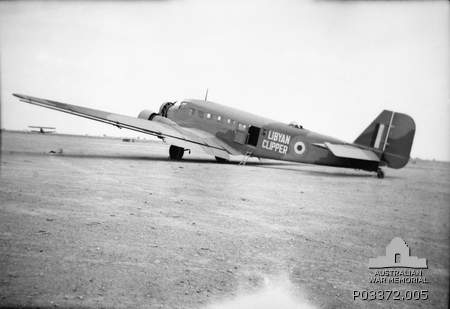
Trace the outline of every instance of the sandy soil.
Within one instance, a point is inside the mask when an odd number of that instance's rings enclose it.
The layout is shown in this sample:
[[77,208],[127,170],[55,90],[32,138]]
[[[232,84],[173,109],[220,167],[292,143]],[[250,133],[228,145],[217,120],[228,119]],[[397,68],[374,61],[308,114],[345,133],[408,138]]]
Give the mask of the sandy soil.
[[[262,163],[252,162],[246,166],[219,164],[207,157],[193,154],[182,162],[168,161],[168,146],[157,142],[128,143],[115,139],[2,132],[2,145],[0,191],[0,306],[33,307],[196,308],[249,306],[253,301],[247,295],[257,295],[255,301],[264,300],[264,291],[268,290],[267,303],[279,304],[278,308],[358,308],[362,307],[429,308],[446,308],[448,303],[449,271],[450,164],[418,160],[401,170],[386,170],[386,179],[378,180],[373,173],[295,164]],[[368,259],[385,254],[385,246],[397,235],[409,244],[412,255],[427,259],[429,268],[424,271],[429,284],[385,285],[369,283]],[[429,301],[353,301],[352,291],[365,289],[429,290]],[[279,293],[272,293],[269,285],[286,288]]]

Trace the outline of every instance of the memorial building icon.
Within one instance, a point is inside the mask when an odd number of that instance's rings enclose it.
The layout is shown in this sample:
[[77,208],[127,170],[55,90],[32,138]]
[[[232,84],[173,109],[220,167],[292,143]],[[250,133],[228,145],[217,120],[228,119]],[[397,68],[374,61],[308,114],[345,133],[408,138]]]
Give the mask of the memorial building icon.
[[395,237],[386,247],[386,254],[387,255],[369,259],[369,268],[391,268],[395,267],[416,268],[427,268],[427,262],[425,258],[419,258],[415,256],[410,256],[410,250],[407,244],[399,237]]

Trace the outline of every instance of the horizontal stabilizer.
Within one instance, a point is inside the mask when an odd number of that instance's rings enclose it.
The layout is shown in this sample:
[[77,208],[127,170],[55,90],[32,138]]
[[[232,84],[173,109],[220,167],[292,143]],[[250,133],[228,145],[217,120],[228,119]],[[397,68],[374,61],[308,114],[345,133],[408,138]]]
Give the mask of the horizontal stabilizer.
[[359,148],[351,145],[343,144],[332,144],[325,141],[325,145],[336,157],[356,159],[362,160],[379,162],[380,158],[372,151]]

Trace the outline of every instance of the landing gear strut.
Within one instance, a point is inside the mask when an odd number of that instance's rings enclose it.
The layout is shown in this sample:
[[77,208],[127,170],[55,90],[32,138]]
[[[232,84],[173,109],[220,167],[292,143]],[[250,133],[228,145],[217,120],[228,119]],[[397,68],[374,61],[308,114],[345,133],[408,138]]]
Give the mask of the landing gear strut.
[[169,156],[171,160],[177,160],[177,161],[181,160],[185,151],[185,149],[184,148],[172,145],[171,145],[169,149]]
[[380,168],[378,168],[377,171],[377,176],[379,179],[383,179],[384,177],[384,171]]

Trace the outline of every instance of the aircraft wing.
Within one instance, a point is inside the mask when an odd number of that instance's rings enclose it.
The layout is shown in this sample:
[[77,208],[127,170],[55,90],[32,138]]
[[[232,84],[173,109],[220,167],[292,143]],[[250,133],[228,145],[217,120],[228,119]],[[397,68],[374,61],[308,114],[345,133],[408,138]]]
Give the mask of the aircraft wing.
[[363,149],[349,144],[334,144],[326,142],[322,144],[313,144],[319,147],[326,148],[332,152],[336,157],[356,159],[362,160],[379,162],[380,158],[376,154],[376,153],[372,151],[367,149]]
[[20,101],[47,108],[67,113],[89,119],[113,125],[119,128],[124,128],[158,137],[170,144],[185,148],[189,148],[194,145],[201,148],[208,153],[217,156],[229,159],[230,149],[218,143],[219,139],[206,138],[198,135],[193,132],[179,126],[175,123],[170,121],[165,122],[148,120],[112,113],[95,109],[74,105],[18,94],[12,94],[20,99]]
[[[190,128],[182,128],[186,131],[190,132],[194,135],[204,139],[208,141],[209,142],[214,143],[218,147],[226,150],[226,152],[230,155],[242,155],[242,152],[239,151],[229,145],[223,141],[213,134],[200,129]],[[225,158],[225,157],[220,154],[222,153],[217,152],[217,148],[210,148],[208,149],[204,149],[205,151],[206,152],[211,154],[212,155],[220,157]],[[229,160],[229,156],[225,159]]]
[[39,126],[27,126],[30,128],[46,129],[56,129],[55,127],[51,127]]

